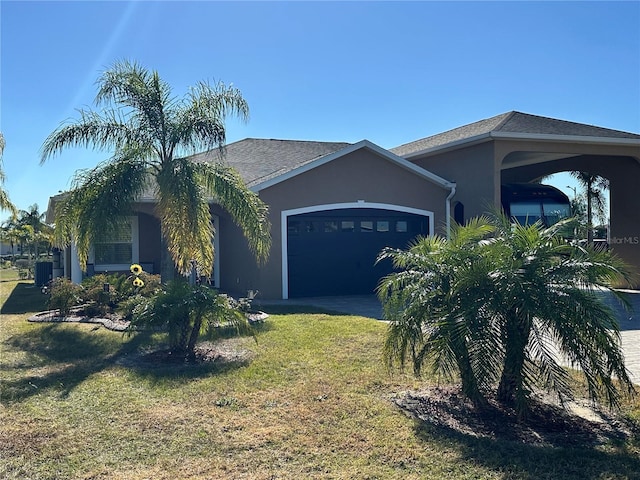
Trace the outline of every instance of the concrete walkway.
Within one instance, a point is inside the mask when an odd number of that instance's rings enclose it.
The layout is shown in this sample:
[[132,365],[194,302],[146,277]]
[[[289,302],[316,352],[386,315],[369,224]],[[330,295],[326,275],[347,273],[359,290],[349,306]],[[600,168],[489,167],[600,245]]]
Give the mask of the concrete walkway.
[[[622,344],[625,356],[626,365],[631,374],[631,379],[640,386],[640,291],[626,291],[629,300],[633,309],[627,313],[610,294],[603,293],[604,300],[616,313],[620,323]],[[379,320],[383,319],[382,308],[377,298],[373,295],[359,295],[351,296],[300,298],[285,300],[262,301],[256,300],[254,304],[259,309],[261,304],[266,305],[270,304],[311,306],[350,315],[356,315]]]

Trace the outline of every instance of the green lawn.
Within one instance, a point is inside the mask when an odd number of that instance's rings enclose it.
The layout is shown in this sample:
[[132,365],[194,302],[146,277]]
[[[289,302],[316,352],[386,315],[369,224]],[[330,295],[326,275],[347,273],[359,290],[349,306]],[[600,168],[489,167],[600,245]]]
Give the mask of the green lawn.
[[14,281],[19,279],[19,272],[17,269],[11,268],[0,268],[0,282]]
[[411,375],[387,373],[379,357],[385,324],[364,318],[316,313],[273,314],[257,333],[257,344],[249,338],[234,341],[237,348],[251,350],[253,358],[243,363],[202,366],[142,366],[131,359],[154,340],[142,335],[129,337],[87,324],[32,324],[25,321],[31,312],[44,308],[43,296],[31,283],[1,282],[0,369],[2,382],[0,416],[0,479],[307,479],[607,479],[640,478],[640,440],[603,447],[558,448],[534,447],[512,442],[481,439],[423,425],[405,416],[389,400],[396,392],[421,386]]

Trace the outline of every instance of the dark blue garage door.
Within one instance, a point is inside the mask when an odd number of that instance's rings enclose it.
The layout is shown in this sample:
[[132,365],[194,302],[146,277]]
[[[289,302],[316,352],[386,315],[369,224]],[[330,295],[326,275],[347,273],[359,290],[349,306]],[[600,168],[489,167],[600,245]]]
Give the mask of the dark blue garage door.
[[288,217],[288,273],[289,297],[366,294],[373,294],[380,279],[392,271],[391,262],[387,261],[374,265],[380,251],[385,247],[406,248],[410,241],[418,235],[429,235],[428,217],[389,210],[373,209],[339,209],[297,215]]

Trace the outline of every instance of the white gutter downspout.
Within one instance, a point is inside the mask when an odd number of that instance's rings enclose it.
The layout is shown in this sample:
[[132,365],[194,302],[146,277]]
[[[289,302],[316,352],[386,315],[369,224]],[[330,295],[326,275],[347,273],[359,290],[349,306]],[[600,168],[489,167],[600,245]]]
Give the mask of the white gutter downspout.
[[447,186],[451,190],[449,194],[446,199],[445,209],[446,215],[446,237],[448,241],[450,239],[451,225],[451,200],[454,196],[456,192],[456,183],[451,181]]

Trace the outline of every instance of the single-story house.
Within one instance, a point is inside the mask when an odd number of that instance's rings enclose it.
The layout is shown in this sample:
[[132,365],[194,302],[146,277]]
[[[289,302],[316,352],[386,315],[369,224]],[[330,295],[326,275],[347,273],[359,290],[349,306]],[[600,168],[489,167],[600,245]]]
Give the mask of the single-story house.
[[[259,290],[262,299],[373,293],[379,278],[391,270],[390,264],[375,264],[376,256],[384,246],[404,248],[417,235],[445,234],[452,220],[461,221],[485,212],[489,204],[500,205],[500,184],[510,182],[530,182],[544,175],[569,170],[587,170],[610,179],[611,215],[610,233],[614,250],[640,271],[640,198],[636,190],[640,182],[640,135],[516,112],[510,112],[388,150],[365,139],[357,143],[344,143],[248,138],[226,146],[224,161],[238,170],[249,187],[269,206],[273,243],[268,263],[258,267],[240,231],[218,205],[210,205],[216,231],[214,286],[234,294],[244,294],[249,290]],[[162,246],[159,222],[154,213],[154,198],[139,198],[129,233],[97,245],[89,261],[88,272],[127,270],[130,263],[139,263],[148,271],[159,273]],[[71,248],[57,269],[77,282],[82,276]],[[218,151],[195,154],[196,161],[219,161]],[[52,196],[47,215],[51,222],[56,198]]]

